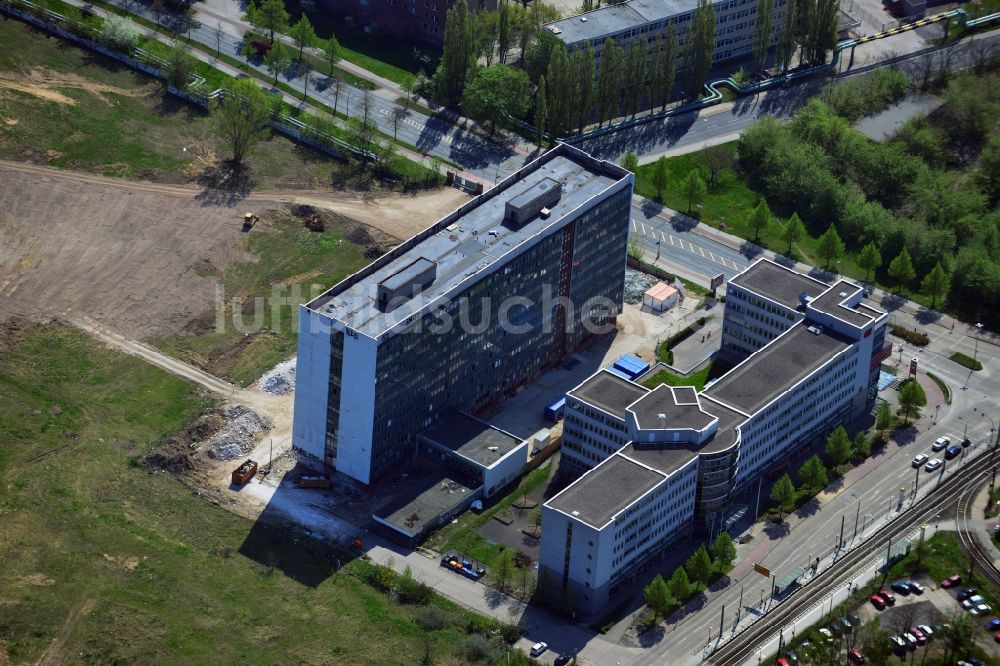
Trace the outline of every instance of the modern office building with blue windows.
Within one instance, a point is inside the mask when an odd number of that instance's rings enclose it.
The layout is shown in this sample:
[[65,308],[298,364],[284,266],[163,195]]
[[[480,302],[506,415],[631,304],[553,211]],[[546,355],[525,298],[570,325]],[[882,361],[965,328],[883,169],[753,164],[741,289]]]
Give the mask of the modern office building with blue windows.
[[632,173],[562,144],[300,308],[293,446],[367,486],[409,462],[417,450],[417,435],[453,408],[475,415],[499,402],[581,344],[592,333],[612,324],[621,310],[633,178]]

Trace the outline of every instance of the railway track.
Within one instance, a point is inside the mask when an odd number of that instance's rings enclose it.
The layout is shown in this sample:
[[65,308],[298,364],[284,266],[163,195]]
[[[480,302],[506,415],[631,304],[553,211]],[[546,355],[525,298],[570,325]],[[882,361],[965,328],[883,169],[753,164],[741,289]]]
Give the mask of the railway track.
[[997,569],[990,554],[984,547],[974,523],[973,510],[973,501],[985,479],[979,483],[967,485],[957,503],[956,521],[958,528],[957,533],[960,546],[970,558],[970,565],[977,567],[995,586],[1000,587],[1000,573]]
[[910,535],[923,523],[934,520],[938,516],[960,509],[958,517],[959,531],[974,554],[975,563],[1000,586],[1000,575],[978,542],[965,526],[970,519],[971,503],[977,489],[988,479],[995,464],[995,451],[985,450],[976,458],[967,461],[963,469],[941,482],[929,493],[911,508],[874,534],[858,547],[845,554],[831,567],[811,580],[809,584],[794,592],[791,597],[738,636],[717,649],[706,661],[717,666],[741,666],[751,660],[759,649],[785,626],[824,600],[829,592],[852,581],[861,567],[872,560],[883,556],[888,544]]

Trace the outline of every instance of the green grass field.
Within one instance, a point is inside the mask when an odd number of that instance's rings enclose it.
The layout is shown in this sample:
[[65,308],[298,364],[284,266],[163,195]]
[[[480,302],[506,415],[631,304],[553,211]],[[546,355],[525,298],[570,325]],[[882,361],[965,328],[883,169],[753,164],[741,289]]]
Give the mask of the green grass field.
[[[296,351],[298,304],[305,302],[318,293],[312,285],[320,285],[325,289],[367,264],[363,246],[346,239],[350,228],[359,233],[355,224],[328,213],[323,212],[326,228],[322,233],[306,230],[302,221],[281,210],[267,226],[257,226],[247,236],[247,249],[258,258],[257,262],[237,264],[219,275],[225,291],[227,307],[224,332],[217,332],[214,310],[205,313],[187,334],[153,341],[158,347],[174,356],[190,361],[216,374],[227,376],[244,386],[264,372]],[[234,297],[242,298],[248,309],[258,297],[266,299],[262,331],[246,337],[234,326],[231,303]],[[248,325],[254,321],[254,313],[244,309],[243,321]],[[272,309],[273,297],[287,300],[276,311]]]
[[[279,528],[263,529],[206,501],[166,473],[153,473],[137,462],[152,442],[183,427],[209,400],[186,383],[140,361],[93,342],[76,331],[52,325],[0,331],[0,521],[0,663],[33,663],[58,637],[62,644],[53,663],[285,663],[418,664],[429,649],[434,664],[463,664],[458,652],[471,614],[437,598],[431,601],[443,610],[446,626],[426,633],[413,622],[418,608],[398,604],[350,574],[363,566],[353,562],[337,575],[332,563],[343,554]],[[297,571],[318,582],[304,585],[282,571]]]

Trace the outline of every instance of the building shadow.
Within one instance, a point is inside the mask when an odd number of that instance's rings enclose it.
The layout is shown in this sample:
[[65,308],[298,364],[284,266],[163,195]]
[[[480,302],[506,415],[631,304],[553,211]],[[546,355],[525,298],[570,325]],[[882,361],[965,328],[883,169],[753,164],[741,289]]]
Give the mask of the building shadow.
[[[301,496],[308,493],[323,493],[323,489],[307,489],[297,487],[294,481],[303,473],[316,473],[299,464],[285,475],[237,551],[262,566],[266,575],[278,572],[305,586],[315,588],[336,573],[340,567],[361,555],[360,551],[342,545],[350,542],[352,534],[333,535],[319,532],[324,520],[323,512]],[[301,507],[301,514],[296,513],[294,507]],[[254,477],[249,483],[260,483]],[[332,523],[336,520],[330,515],[328,521]],[[246,492],[244,487],[234,489]],[[341,536],[330,540],[329,536]]]

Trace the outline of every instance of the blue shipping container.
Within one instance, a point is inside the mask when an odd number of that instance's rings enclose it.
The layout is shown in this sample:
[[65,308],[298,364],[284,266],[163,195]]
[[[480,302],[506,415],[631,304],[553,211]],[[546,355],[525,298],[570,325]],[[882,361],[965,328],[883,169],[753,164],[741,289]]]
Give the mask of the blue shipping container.
[[546,407],[544,415],[546,420],[552,423],[556,423],[563,417],[565,405],[565,396],[563,396]]

